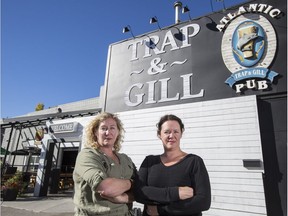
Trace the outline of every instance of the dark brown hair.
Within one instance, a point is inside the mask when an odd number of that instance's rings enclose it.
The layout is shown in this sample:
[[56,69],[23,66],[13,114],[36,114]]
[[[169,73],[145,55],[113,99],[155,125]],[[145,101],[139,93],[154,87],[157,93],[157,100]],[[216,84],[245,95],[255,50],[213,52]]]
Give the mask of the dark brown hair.
[[184,125],[181,119],[178,117],[172,114],[168,114],[163,116],[162,116],[159,121],[156,125],[157,129],[157,135],[160,135],[161,130],[162,126],[165,122],[170,120],[175,121],[177,121],[179,123],[181,130],[182,134],[183,133],[185,129],[184,126]]

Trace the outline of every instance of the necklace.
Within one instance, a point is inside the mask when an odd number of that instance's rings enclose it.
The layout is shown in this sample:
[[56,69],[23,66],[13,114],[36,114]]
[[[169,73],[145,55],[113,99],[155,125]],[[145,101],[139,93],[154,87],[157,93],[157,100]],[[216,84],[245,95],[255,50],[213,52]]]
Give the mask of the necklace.
[[115,162],[113,163],[120,164],[120,161],[117,155],[113,152],[113,154],[109,156],[107,154],[106,156],[112,160]]
[[108,158],[108,159],[113,161],[114,163],[119,164],[120,164],[120,160],[116,153],[115,153],[113,150],[111,154],[108,154],[104,152],[100,150],[100,152],[102,152],[102,154]]

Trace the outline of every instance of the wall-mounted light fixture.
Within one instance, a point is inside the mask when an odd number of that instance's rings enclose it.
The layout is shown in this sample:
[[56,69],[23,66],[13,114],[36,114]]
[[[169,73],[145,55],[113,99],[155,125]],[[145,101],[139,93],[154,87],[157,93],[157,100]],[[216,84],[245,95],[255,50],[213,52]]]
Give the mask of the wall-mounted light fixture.
[[226,9],[225,0],[214,0],[217,2],[222,2],[223,6],[223,7],[222,11],[226,11]]
[[57,113],[62,113],[62,110],[59,106],[57,109]]
[[159,29],[161,30],[161,28],[159,24],[158,20],[156,16],[155,16],[151,18],[150,19],[150,24],[158,23],[157,24]]
[[210,4],[211,10],[213,13],[214,11],[212,0],[210,0]]
[[191,19],[192,21],[190,14],[190,10],[187,5],[183,7],[182,10],[182,14],[187,13],[188,13],[190,21]]
[[124,27],[122,31],[124,33],[130,32],[133,38],[135,39],[135,37],[130,26],[131,25],[128,25]]

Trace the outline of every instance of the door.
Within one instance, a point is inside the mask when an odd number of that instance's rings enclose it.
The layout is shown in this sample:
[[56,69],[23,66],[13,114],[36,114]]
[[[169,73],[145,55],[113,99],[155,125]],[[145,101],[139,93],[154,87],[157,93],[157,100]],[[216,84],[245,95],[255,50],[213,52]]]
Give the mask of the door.
[[73,178],[73,173],[76,161],[76,158],[78,154],[79,148],[77,147],[73,147],[75,148],[64,148],[63,150],[62,163],[61,167],[61,171],[60,178],[61,176],[60,187],[63,189],[73,189],[74,185]]
[[263,176],[267,213],[268,216],[287,216],[287,94],[282,96],[260,97],[258,99],[258,108],[260,128],[262,146],[264,166],[264,172]]

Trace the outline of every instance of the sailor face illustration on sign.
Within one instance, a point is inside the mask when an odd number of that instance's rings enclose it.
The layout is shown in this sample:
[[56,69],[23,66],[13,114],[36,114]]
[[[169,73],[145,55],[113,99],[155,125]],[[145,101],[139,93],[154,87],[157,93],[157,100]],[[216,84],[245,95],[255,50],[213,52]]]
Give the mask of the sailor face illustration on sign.
[[239,25],[236,29],[233,34],[232,41],[232,46],[234,58],[237,62],[238,64],[246,67],[250,67],[254,65],[262,58],[265,48],[265,33],[263,29],[260,25],[255,22],[251,21],[245,21]]
[[260,90],[267,89],[273,81],[274,77],[279,74],[270,70],[269,67],[275,56],[277,45],[277,38],[273,27],[269,21],[265,17],[258,14],[251,14],[242,15],[234,19],[228,26],[223,35],[221,48],[223,60],[226,66],[232,74],[225,82],[238,93],[240,93],[248,89]]

